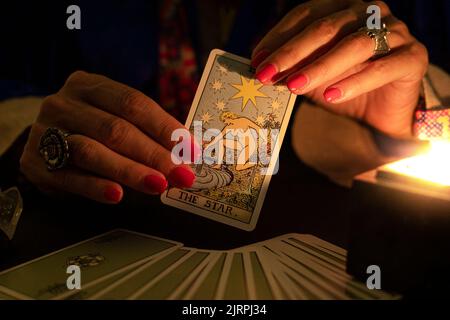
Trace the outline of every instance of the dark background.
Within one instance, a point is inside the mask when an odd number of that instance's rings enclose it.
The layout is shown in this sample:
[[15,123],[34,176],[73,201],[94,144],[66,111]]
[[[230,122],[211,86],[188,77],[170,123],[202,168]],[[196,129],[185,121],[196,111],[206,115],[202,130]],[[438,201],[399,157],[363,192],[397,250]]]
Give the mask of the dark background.
[[[2,1],[0,13],[0,99],[30,94],[40,94],[45,95],[54,92],[60,88],[69,74],[78,69],[102,74],[137,88],[156,98],[158,21],[158,9],[162,1],[120,0],[32,1]],[[450,71],[450,0],[388,0],[387,2],[396,16],[407,23],[412,33],[429,48],[430,61]],[[229,39],[222,49],[244,56],[249,56],[252,49],[260,38],[283,16],[292,8],[303,1],[245,1],[231,0],[226,2],[239,8]],[[197,52],[201,49],[196,38],[198,27],[197,6],[201,6],[203,1],[184,1],[188,16],[190,32]],[[71,4],[79,4],[82,14],[82,29],[78,31],[71,31],[66,28],[66,7]],[[214,4],[219,5],[219,1],[213,1],[211,13],[214,16]],[[203,64],[199,61],[200,70]]]

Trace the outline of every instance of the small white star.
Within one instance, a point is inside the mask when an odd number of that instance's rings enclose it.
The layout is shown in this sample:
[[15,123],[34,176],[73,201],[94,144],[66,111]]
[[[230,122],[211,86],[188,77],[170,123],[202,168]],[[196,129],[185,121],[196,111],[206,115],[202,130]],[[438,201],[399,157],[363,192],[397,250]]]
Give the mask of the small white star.
[[274,111],[278,110],[281,106],[280,102],[277,100],[272,100],[271,103],[270,107],[271,107],[273,111]]
[[223,84],[220,80],[215,79],[211,84],[212,87],[215,92],[219,91],[223,89],[224,89]]
[[219,72],[223,75],[229,74],[228,73],[228,66],[226,65],[218,65]]
[[218,100],[218,101],[214,103],[215,107],[220,111],[223,111],[225,107],[226,104],[225,103],[223,100]]
[[286,91],[286,87],[283,85],[278,85],[274,86],[274,88],[275,92],[280,93],[284,93]]
[[258,125],[262,125],[264,123],[265,119],[265,117],[261,115],[257,116],[257,117],[255,121]]
[[212,120],[212,116],[207,112],[206,112],[202,114],[201,117],[201,122],[202,120],[205,124]]

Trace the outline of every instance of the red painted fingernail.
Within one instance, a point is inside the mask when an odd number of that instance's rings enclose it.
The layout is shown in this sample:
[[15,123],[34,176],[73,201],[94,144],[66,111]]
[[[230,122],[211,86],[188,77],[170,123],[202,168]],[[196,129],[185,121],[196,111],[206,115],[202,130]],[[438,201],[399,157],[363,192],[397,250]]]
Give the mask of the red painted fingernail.
[[333,102],[342,97],[342,93],[340,89],[336,88],[328,88],[324,93],[324,97],[327,102]]
[[122,197],[122,192],[118,188],[109,186],[111,187],[107,187],[104,191],[104,196],[107,201],[115,203],[121,202],[120,201]]
[[276,66],[272,64],[269,64],[265,66],[258,72],[257,71],[256,78],[262,83],[267,83],[271,82],[271,81],[278,72]]
[[251,65],[253,68],[257,68],[270,54],[270,53],[268,50],[264,49],[260,51],[259,51],[252,60]]
[[188,188],[192,186],[195,180],[195,176],[193,172],[190,170],[184,167],[175,167],[169,174],[168,179],[170,184],[175,187],[182,188]]
[[288,85],[289,90],[293,92],[298,90],[302,88],[308,83],[308,79],[305,75],[301,74],[300,74],[290,78],[287,82],[287,87]]
[[168,183],[167,183],[166,179],[158,175],[149,175],[144,178],[144,182],[149,191],[153,193],[158,193],[160,194],[164,192],[167,188]]

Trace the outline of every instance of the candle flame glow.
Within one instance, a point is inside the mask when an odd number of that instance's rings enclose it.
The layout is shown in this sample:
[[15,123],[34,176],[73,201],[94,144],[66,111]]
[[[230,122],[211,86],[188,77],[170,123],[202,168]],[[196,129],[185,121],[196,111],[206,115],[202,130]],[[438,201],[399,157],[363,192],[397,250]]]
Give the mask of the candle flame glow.
[[404,159],[387,165],[386,167],[389,171],[413,178],[419,179],[439,186],[450,187],[450,141],[430,141],[431,146],[430,150],[426,153],[409,158]]

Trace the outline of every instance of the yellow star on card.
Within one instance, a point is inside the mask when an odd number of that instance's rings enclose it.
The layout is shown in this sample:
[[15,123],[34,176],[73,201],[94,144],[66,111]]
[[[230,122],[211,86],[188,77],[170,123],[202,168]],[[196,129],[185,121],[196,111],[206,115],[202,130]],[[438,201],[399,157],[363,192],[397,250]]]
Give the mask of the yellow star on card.
[[235,88],[239,90],[231,99],[235,99],[242,98],[242,112],[250,100],[256,108],[256,97],[266,97],[268,96],[258,90],[264,85],[262,84],[256,84],[254,79],[247,79],[241,75],[241,84],[230,84]]

